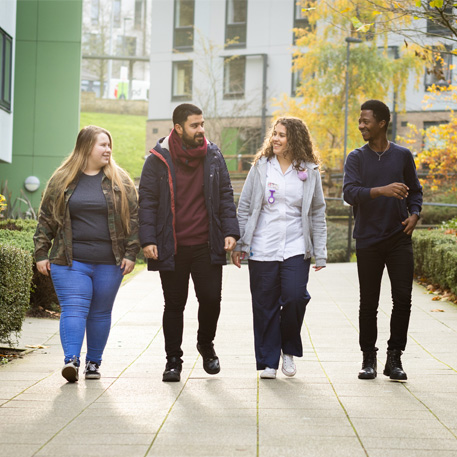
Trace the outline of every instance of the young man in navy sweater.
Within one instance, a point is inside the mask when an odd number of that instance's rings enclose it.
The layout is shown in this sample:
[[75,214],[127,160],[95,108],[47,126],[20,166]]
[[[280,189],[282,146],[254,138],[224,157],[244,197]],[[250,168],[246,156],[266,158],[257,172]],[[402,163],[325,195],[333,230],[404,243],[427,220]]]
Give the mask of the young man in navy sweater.
[[377,374],[376,352],[377,328],[377,314],[383,270],[386,265],[391,284],[393,305],[390,323],[390,337],[388,341],[387,358],[384,374],[393,380],[406,381],[407,376],[402,366],[401,357],[406,345],[410,313],[414,263],[411,237],[419,218],[422,204],[422,188],[418,179],[412,153],[407,149],[387,140],[387,130],[390,119],[390,109],[379,100],[370,100],[362,104],[359,122],[359,129],[366,144],[350,153],[344,167],[344,200],[354,207],[355,224],[353,235],[356,241],[357,262],[360,292],[359,326],[360,332],[359,341],[363,356],[362,368],[358,375],[359,379],[375,379]]

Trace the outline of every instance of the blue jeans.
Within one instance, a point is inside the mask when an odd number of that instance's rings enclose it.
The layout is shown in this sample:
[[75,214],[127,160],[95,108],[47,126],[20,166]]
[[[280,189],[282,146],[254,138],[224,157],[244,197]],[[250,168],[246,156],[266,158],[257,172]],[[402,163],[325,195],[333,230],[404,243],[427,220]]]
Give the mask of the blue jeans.
[[111,315],[114,301],[122,280],[122,271],[120,267],[115,265],[92,264],[73,261],[73,266],[66,266],[51,264],[51,275],[56,293],[61,307],[60,334],[66,364],[75,356],[79,359],[82,345],[86,332],[87,344],[86,360],[100,364],[102,360],[102,355],[109,335],[111,324]]
[[307,305],[311,298],[307,289],[310,265],[310,259],[305,260],[303,255],[298,255],[282,261],[259,261],[249,260],[250,284],[252,299],[254,326],[254,338],[257,370],[262,370],[268,367],[278,369],[281,350],[285,354],[302,357],[303,350],[300,332],[302,326]]

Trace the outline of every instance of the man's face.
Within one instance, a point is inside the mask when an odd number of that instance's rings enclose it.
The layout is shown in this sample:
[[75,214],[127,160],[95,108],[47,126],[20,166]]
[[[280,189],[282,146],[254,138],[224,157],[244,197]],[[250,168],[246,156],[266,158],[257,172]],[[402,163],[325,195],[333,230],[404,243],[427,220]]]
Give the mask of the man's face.
[[367,141],[374,140],[378,138],[384,134],[384,129],[386,122],[383,120],[378,122],[374,116],[372,110],[362,110],[360,115],[359,122],[359,129],[361,133],[364,140]]
[[203,145],[205,140],[204,137],[204,122],[203,115],[189,115],[183,126],[176,124],[175,127],[177,133],[182,139],[185,144],[191,147],[198,147]]

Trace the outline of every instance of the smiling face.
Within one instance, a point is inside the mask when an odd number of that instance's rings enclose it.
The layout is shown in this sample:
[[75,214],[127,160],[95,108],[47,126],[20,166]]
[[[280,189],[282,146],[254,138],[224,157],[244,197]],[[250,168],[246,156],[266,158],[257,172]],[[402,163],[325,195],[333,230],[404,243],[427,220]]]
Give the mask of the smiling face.
[[287,151],[287,130],[285,126],[279,123],[274,127],[271,139],[271,143],[273,147],[273,152],[276,156],[280,156],[284,157]]
[[177,133],[182,139],[185,144],[193,148],[203,146],[205,141],[204,136],[204,120],[203,115],[189,115],[183,126],[176,124],[175,127]]
[[361,132],[362,136],[365,141],[372,141],[380,138],[385,135],[385,129],[386,121],[383,120],[379,121],[374,117],[372,110],[362,110],[360,115],[359,122],[359,131]]
[[109,164],[111,157],[111,145],[110,140],[107,134],[103,133],[98,133],[95,144],[89,156],[87,166],[85,172],[97,172],[101,170],[105,165]]

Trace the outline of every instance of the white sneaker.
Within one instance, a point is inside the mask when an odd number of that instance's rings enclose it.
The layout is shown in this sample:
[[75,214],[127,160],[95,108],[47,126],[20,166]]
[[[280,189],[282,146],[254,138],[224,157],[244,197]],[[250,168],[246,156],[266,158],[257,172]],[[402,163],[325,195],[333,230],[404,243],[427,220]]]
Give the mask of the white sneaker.
[[283,361],[282,366],[282,370],[283,374],[289,377],[295,376],[296,372],[296,366],[294,362],[293,357],[292,355],[282,354]]
[[260,377],[262,379],[275,379],[276,377],[276,369],[271,368],[267,367],[261,372]]

